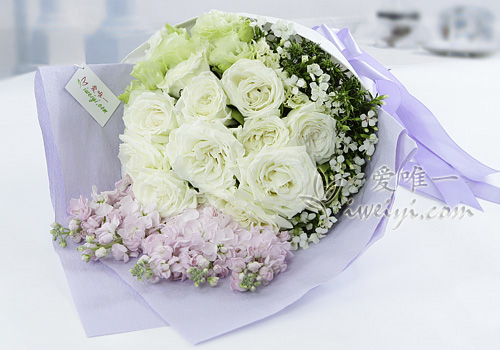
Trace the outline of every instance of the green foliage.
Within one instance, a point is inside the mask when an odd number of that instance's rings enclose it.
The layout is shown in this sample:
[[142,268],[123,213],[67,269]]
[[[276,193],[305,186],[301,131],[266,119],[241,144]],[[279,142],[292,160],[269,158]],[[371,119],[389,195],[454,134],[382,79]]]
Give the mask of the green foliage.
[[[378,131],[376,126],[362,126],[361,116],[372,110],[377,111],[387,96],[373,96],[365,90],[357,77],[347,69],[333,59],[331,55],[323,50],[320,45],[298,36],[292,37],[286,46],[284,40],[271,35],[267,37],[270,47],[276,52],[282,52],[280,64],[289,77],[295,76],[307,83],[298,89],[308,96],[312,96],[311,82],[318,83],[318,78],[307,71],[309,65],[318,64],[321,70],[330,77],[326,93],[332,97],[333,108],[330,113],[335,120],[338,133],[355,143],[358,147]],[[335,215],[338,211],[342,188],[335,186],[335,173],[327,163],[317,167],[323,179],[323,184],[327,198],[322,202],[323,208],[331,207]],[[301,220],[301,212],[293,220],[294,229],[290,231],[291,237],[298,237],[304,233],[310,235],[315,232],[316,227],[324,227],[325,222],[309,208],[305,211],[311,219]],[[355,157],[358,156],[363,159],[371,159],[366,154],[358,150],[349,149],[344,152],[338,152],[345,157],[345,165],[340,172],[347,179],[353,179],[357,176],[353,166]],[[320,210],[324,217],[329,216]]]

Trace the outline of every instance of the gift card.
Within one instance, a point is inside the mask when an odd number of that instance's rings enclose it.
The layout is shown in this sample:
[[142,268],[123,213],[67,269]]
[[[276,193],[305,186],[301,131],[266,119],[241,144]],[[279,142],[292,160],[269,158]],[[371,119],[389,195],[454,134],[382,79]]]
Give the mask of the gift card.
[[117,97],[87,65],[83,64],[78,67],[75,73],[65,87],[65,88],[79,103],[103,128],[121,102]]

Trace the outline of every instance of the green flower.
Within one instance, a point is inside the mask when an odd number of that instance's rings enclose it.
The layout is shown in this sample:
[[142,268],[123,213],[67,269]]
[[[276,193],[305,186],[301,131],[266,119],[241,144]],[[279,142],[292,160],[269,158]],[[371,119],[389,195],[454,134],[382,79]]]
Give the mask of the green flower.
[[226,13],[215,10],[209,12],[201,15],[197,19],[196,23],[191,30],[193,37],[198,37],[204,40],[216,40],[232,34],[237,33],[239,29],[245,25],[246,20],[238,15],[231,13]]
[[136,80],[133,80],[129,86],[125,89],[124,93],[117,97],[126,104],[129,102],[130,93],[135,90],[142,90],[147,91],[148,89],[147,87],[143,85],[140,81]]
[[233,33],[233,34],[223,37],[214,41],[209,57],[209,64],[216,67],[222,73],[230,67],[237,61],[244,58],[251,59],[255,58],[255,51],[253,45],[246,42],[241,41],[237,33]]
[[164,37],[152,53],[151,60],[152,61],[160,62],[168,69],[175,67],[179,63],[188,59],[192,53],[195,53],[200,46],[198,40],[195,40],[189,36],[186,29],[182,28],[177,31],[171,33]]
[[254,32],[254,28],[249,24],[252,23],[248,20],[239,28],[238,32],[238,36],[241,41],[246,42],[251,42],[254,38],[255,34]]
[[142,61],[135,64],[134,68],[131,74],[134,77],[142,84],[150,90],[157,90],[157,84],[161,83],[165,77],[166,69],[165,65],[161,62],[147,61]]

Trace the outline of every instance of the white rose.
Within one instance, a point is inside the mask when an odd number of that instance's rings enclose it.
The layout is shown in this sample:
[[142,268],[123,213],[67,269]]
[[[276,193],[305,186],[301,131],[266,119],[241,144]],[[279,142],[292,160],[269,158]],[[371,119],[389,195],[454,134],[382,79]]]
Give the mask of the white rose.
[[309,154],[317,164],[321,164],[330,160],[335,151],[335,147],[337,136],[335,125],[337,121],[331,116],[324,113],[316,107],[315,103],[310,103],[293,110],[283,119],[287,126],[290,132],[290,137],[299,145],[305,145]]
[[159,144],[148,141],[138,134],[128,131],[119,136],[123,143],[119,147],[119,152],[118,157],[122,166],[122,176],[124,177],[128,174],[134,181],[140,170],[145,168],[158,169],[168,169],[169,165],[164,156],[165,148],[165,144]]
[[171,133],[166,153],[172,168],[180,178],[188,181],[202,192],[207,192],[221,196],[236,185],[235,176],[238,177],[237,159],[243,157],[245,152],[243,146],[237,141],[232,132],[218,121],[211,123],[202,120],[198,120],[192,124],[185,124]]
[[255,203],[251,193],[241,189],[237,189],[234,195],[224,199],[213,196],[209,196],[208,199],[209,203],[224,213],[229,215],[243,227],[247,228],[252,225],[257,226],[272,226],[276,228],[291,228],[293,227],[289,221],[275,213],[260,206]]
[[136,198],[143,206],[147,206],[151,204],[155,204],[157,210],[162,217],[169,217],[180,213],[187,208],[197,208],[197,192],[189,187],[188,183],[178,178],[173,171],[158,170],[150,169],[143,169],[137,176],[133,184],[133,191]]
[[186,87],[193,79],[203,72],[210,72],[210,68],[207,61],[205,51],[203,50],[196,53],[192,53],[188,59],[181,62],[167,72],[164,79],[157,87],[165,91],[171,95],[177,98],[180,96],[180,91]]
[[174,104],[176,103],[173,98],[160,92],[144,91],[133,91],[130,96],[129,102],[125,107],[123,119],[126,129],[142,136],[147,140],[150,140],[155,142],[164,143],[168,141],[168,134],[174,129],[178,127]]
[[191,123],[199,119],[210,121],[219,120],[224,123],[231,119],[231,112],[227,105],[227,98],[218,78],[212,73],[208,71],[200,74],[190,82],[182,92],[181,96],[176,105],[179,111],[180,124],[187,122]]
[[280,108],[284,101],[284,88],[281,80],[273,69],[266,67],[262,61],[258,60],[241,59],[224,72],[221,82],[232,105],[238,108],[242,115],[246,117],[258,116],[279,115]]
[[306,208],[309,199],[324,200],[324,191],[321,177],[306,150],[305,145],[278,149],[264,149],[260,152],[238,160],[241,176],[240,189],[251,192],[256,203],[262,207],[275,212],[289,219]]
[[289,132],[283,120],[276,116],[270,116],[268,117],[257,117],[247,118],[243,127],[237,134],[238,139],[249,153],[254,152],[258,152],[265,147],[270,147],[279,148],[287,145],[290,140]]

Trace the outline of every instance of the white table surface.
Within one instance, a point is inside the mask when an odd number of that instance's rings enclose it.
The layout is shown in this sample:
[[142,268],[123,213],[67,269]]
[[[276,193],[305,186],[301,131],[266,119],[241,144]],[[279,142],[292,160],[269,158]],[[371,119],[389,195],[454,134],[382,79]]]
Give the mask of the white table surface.
[[[391,221],[384,237],[336,279],[311,291],[298,302],[271,317],[198,345],[199,349],[382,349],[500,349],[500,206],[480,200],[485,212],[473,210],[474,216],[460,220],[406,221],[397,229],[393,229],[395,222]],[[52,245],[49,228],[53,218],[42,138],[37,119],[33,89],[33,72],[0,82],[0,182],[2,189],[0,232],[2,239],[0,264],[0,349],[149,349],[185,349],[194,347],[182,338],[170,327],[90,338],[86,338],[75,309],[62,267]],[[432,110],[455,141],[471,154],[492,167],[500,170],[500,55],[476,60],[432,56],[418,50],[406,51],[376,49],[365,45],[366,50],[392,70],[411,92]],[[439,204],[400,188],[394,208],[406,208],[414,197],[418,200],[413,206],[422,211]],[[498,176],[492,180],[500,185]]]

